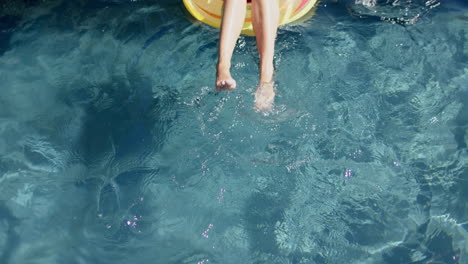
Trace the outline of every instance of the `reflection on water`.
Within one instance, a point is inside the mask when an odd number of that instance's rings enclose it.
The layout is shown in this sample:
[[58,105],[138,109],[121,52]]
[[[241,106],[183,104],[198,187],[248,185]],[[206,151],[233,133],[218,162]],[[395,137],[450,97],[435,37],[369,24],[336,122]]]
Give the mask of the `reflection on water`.
[[5,1],[0,12],[0,164],[0,263],[157,263],[466,263],[468,164],[467,58],[466,9],[463,3],[435,1],[372,1],[322,2],[308,27],[285,27],[279,31],[275,61],[278,97],[274,113],[264,116],[253,111],[253,98],[258,72],[255,39],[242,36],[232,62],[239,87],[231,93],[217,93],[213,88],[218,31],[199,23],[190,23],[181,4],[175,1],[87,1],[52,1]]

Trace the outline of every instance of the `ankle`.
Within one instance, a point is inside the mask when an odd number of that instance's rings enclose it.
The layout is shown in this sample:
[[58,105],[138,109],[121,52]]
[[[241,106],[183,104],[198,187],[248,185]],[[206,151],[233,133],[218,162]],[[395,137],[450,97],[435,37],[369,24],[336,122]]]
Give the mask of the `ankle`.
[[260,82],[264,83],[268,83],[273,81],[274,69],[273,63],[261,63],[260,70]]
[[220,71],[230,71],[230,65],[231,67],[230,63],[220,62],[220,60],[217,64],[217,70]]
[[274,72],[273,70],[264,70],[266,71],[261,71],[260,76],[260,82],[263,83],[269,83],[273,82],[273,78]]

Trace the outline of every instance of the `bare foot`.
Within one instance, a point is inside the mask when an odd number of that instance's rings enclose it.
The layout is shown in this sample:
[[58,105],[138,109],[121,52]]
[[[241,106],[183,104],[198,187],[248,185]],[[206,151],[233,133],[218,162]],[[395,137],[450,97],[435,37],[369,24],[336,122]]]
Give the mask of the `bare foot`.
[[236,82],[232,77],[230,74],[229,67],[223,67],[218,65],[217,70],[216,85],[216,89],[219,91],[228,90],[232,90],[236,88]]
[[266,112],[271,111],[273,106],[274,102],[275,95],[274,82],[261,82],[258,86],[258,87],[255,93],[255,107],[257,111]]

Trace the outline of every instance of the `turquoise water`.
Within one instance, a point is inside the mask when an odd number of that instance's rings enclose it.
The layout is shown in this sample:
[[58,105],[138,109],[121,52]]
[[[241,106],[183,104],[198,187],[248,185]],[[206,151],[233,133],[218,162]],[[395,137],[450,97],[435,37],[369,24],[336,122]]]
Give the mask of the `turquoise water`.
[[255,39],[241,36],[233,60],[233,73],[239,87],[230,93],[216,93],[213,88],[218,36],[218,31],[199,23],[192,23],[179,1],[65,1],[48,1],[5,1],[0,17],[0,263],[177,263],[192,264],[223,263],[467,263],[468,185],[468,6],[461,1],[394,1],[393,5],[378,1],[321,2],[313,19],[300,26],[288,26],[279,31],[275,61],[278,90],[275,111],[268,115],[256,113],[253,107],[253,94],[258,76]]

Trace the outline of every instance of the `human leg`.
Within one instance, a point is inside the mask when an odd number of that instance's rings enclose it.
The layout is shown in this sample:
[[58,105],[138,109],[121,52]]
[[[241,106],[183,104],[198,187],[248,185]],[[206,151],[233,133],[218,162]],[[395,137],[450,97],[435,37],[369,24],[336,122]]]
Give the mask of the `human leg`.
[[278,0],[252,0],[252,20],[253,26],[256,36],[258,50],[260,58],[260,78],[258,87],[255,93],[255,102],[257,109],[263,111],[271,109],[274,99],[275,94],[274,90],[273,77],[274,70],[273,61],[276,36],[279,19],[279,5]]
[[243,26],[246,14],[246,0],[225,0],[223,11],[223,15],[220,34],[219,50],[217,68],[216,88],[219,90],[230,90],[236,88],[236,83],[230,73],[231,60],[235,45]]
[[252,0],[252,21],[254,30],[256,35],[257,45],[260,57],[260,82],[271,82],[272,80],[274,70],[273,67],[273,62],[275,43],[276,36],[279,19],[279,5],[278,0]]

